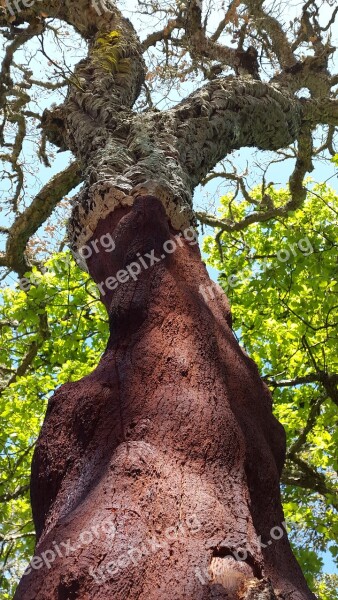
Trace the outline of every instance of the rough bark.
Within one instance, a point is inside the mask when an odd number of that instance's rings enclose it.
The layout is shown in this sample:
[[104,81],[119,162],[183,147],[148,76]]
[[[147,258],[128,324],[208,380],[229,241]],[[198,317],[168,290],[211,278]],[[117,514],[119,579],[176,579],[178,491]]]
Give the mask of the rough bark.
[[[31,494],[38,539],[35,563],[22,579],[14,598],[20,600],[195,599],[222,598],[306,600],[313,597],[293,556],[285,533],[276,541],[270,533],[283,522],[278,480],[284,463],[285,445],[284,431],[272,415],[271,398],[253,362],[242,352],[232,333],[229,307],[222,291],[210,281],[196,245],[180,236],[174,252],[162,252],[165,242],[178,236],[195,222],[191,202],[194,187],[227,152],[246,145],[272,150],[288,145],[301,131],[303,104],[284,89],[245,77],[214,80],[166,113],[150,112],[138,114],[131,112],[145,73],[141,45],[129,22],[113,7],[101,17],[85,1],[59,6],[58,2],[43,2],[43,11],[68,21],[89,40],[89,57],[78,65],[65,104],[44,114],[44,129],[50,140],[73,151],[83,167],[86,181],[73,212],[69,232],[72,248],[99,286],[110,317],[111,335],[108,347],[96,371],[81,381],[62,386],[51,399],[33,460]],[[101,249],[84,262],[82,248],[110,233],[117,247],[112,254]],[[138,276],[109,289],[113,277],[133,262],[144,265]],[[115,524],[114,536],[103,535],[107,522]],[[143,264],[140,259],[154,254],[161,260]],[[240,548],[247,559],[234,561]],[[262,548],[259,535],[268,544]]]
[[[49,570],[46,565],[24,576],[16,594],[15,600],[88,599],[142,599],[271,598],[312,599],[285,535],[275,541],[270,532],[283,521],[278,484],[285,454],[285,431],[272,415],[270,395],[252,360],[242,352],[232,333],[228,302],[219,287],[211,283],[194,240],[190,243],[170,226],[162,205],[155,197],[140,197],[131,208],[120,208],[99,223],[95,236],[111,231],[117,246],[114,254],[96,253],[87,263],[97,284],[153,250],[157,258],[161,257],[166,240],[174,240],[176,250],[129,281],[103,297],[110,314],[111,336],[105,354],[95,372],[81,381],[62,386],[51,399],[32,465],[32,505],[38,536],[37,557],[51,549],[56,556]],[[222,578],[208,581],[207,568],[217,558],[221,562]],[[107,521],[115,523],[115,537],[102,534]],[[241,549],[248,551],[246,561],[235,561],[231,556]],[[69,540],[77,549],[67,555],[62,543]],[[200,285],[213,290],[207,302],[201,291]],[[100,535],[88,544],[89,534],[96,527]],[[261,549],[260,537],[267,546]],[[56,547],[63,550],[58,557]]]

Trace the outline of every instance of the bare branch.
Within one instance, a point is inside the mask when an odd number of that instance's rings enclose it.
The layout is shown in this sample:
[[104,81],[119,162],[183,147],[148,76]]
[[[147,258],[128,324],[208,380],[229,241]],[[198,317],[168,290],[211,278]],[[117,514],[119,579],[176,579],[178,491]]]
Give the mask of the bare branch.
[[237,175],[237,173],[217,172],[214,171],[208,175],[201,183],[204,185],[216,178],[223,178],[231,181],[235,181],[238,185],[241,191],[244,198],[247,202],[255,205],[259,205],[259,201],[251,197],[245,185],[244,180],[242,176]]
[[264,377],[264,381],[270,386],[275,388],[278,387],[296,387],[302,384],[310,383],[314,383],[316,382],[321,383],[325,380],[326,376],[332,384],[338,384],[338,374],[330,374],[320,372],[316,373],[312,373],[306,376],[296,377],[292,379],[277,380],[268,376]]
[[78,161],[74,161],[69,167],[54,177],[45,185],[34,199],[30,205],[15,221],[9,231],[9,235],[6,247],[6,255],[1,257],[2,266],[5,265],[16,271],[21,277],[30,267],[25,256],[25,250],[27,243],[30,238],[39,228],[52,213],[56,206],[67,193],[81,182],[81,169]]
[[167,39],[171,37],[171,33],[176,29],[180,29],[184,26],[184,22],[181,17],[177,17],[177,18],[169,20],[166,26],[162,29],[149,35],[142,43],[142,50],[145,51],[150,47],[156,45],[157,42]]
[[202,211],[195,212],[196,217],[201,223],[213,227],[220,228],[222,231],[232,233],[236,231],[242,231],[252,224],[261,222],[265,222],[278,217],[285,217],[289,212],[294,210],[302,205],[304,198],[300,197],[297,199],[291,199],[284,205],[280,207],[269,208],[267,211],[256,211],[248,215],[240,221],[234,222],[228,219],[226,220],[219,219],[214,216]]
[[224,19],[220,22],[216,30],[210,39],[212,42],[216,42],[219,38],[223,32],[227,24],[233,20],[235,14],[237,9],[241,2],[241,0],[232,0],[230,3],[225,15]]
[[336,128],[332,125],[328,126],[328,131],[326,139],[319,147],[314,150],[314,156],[316,156],[322,153],[326,150],[330,153],[331,156],[335,156],[336,152],[335,148],[334,147],[334,139],[333,139],[336,132]]
[[258,31],[265,31],[269,36],[271,40],[271,49],[277,56],[282,69],[291,67],[297,63],[297,60],[292,50],[286,34],[278,20],[274,17],[263,10],[263,0],[245,0],[245,5],[249,8],[250,15],[253,19]]
[[31,17],[31,21],[26,29],[15,35],[14,40],[6,47],[4,60],[3,58],[0,74],[0,107],[4,106],[7,89],[11,90],[13,83],[10,74],[10,70],[13,63],[13,58],[16,51],[31,38],[42,32],[44,27],[42,20]]

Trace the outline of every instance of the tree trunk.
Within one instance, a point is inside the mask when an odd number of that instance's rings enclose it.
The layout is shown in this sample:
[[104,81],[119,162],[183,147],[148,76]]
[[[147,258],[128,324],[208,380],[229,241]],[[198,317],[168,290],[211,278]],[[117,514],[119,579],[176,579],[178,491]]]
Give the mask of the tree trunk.
[[[77,598],[84,600],[133,600],[234,598],[271,599],[277,597],[297,600],[313,598],[293,556],[285,533],[279,490],[279,479],[284,459],[286,435],[272,414],[270,396],[252,360],[242,351],[232,333],[229,306],[222,290],[210,281],[191,230],[182,233],[171,228],[161,202],[152,196],[141,196],[132,207],[120,207],[99,224],[92,239],[99,239],[109,231],[116,245],[114,253],[94,252],[87,265],[100,288],[110,316],[111,336],[105,354],[96,370],[79,382],[63,385],[52,397],[34,456],[32,471],[32,504],[38,539],[35,563],[23,578],[15,596],[15,600],[66,600]],[[122,269],[121,282],[108,280]]]
[[31,496],[38,541],[35,555],[15,594],[15,600],[198,600],[216,598],[255,600],[303,600],[313,598],[290,548],[285,531],[279,491],[279,480],[285,453],[285,433],[272,414],[271,398],[252,360],[241,350],[232,333],[229,305],[221,289],[210,281],[196,243],[191,202],[194,188],[205,174],[232,149],[250,145],[268,149],[284,147],[300,133],[302,113],[301,103],[277,86],[229,77],[210,82],[170,111],[133,114],[132,108],[145,75],[141,46],[129,22],[113,6],[100,17],[88,0],[58,2],[47,0],[27,9],[66,19],[89,40],[89,57],[78,65],[65,104],[45,113],[44,128],[49,139],[63,148],[70,148],[85,167],[85,184],[76,204],[70,226],[71,247],[98,285],[109,314],[111,331],[108,347],[96,371],[79,382],[65,384],[52,396],[33,458]]

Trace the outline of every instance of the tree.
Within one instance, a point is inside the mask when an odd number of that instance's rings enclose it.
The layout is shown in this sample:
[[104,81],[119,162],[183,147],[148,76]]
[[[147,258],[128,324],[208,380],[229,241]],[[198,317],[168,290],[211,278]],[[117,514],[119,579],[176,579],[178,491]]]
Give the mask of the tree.
[[[211,284],[197,247],[192,196],[194,189],[229,152],[245,146],[278,151],[297,141],[296,159],[285,204],[279,205],[265,191],[240,222],[231,218],[221,223],[209,214],[197,214],[201,221],[230,231],[286,215],[303,205],[306,195],[303,179],[313,164],[312,132],[319,124],[328,128],[321,151],[332,152],[338,111],[333,89],[338,79],[328,71],[333,51],[328,34],[338,11],[333,9],[324,25],[315,2],[305,2],[288,31],[281,17],[259,2],[231,2],[211,36],[206,29],[211,5],[203,10],[201,2],[139,5],[164,21],[164,26],[141,42],[132,24],[114,4],[83,1],[60,4],[50,0],[26,6],[6,4],[0,22],[7,43],[2,68],[3,140],[6,151],[2,157],[10,165],[8,198],[14,217],[2,230],[8,240],[0,264],[22,277],[34,267],[36,248],[28,243],[65,195],[82,181],[67,231],[71,249],[96,283],[109,315],[110,339],[98,367],[80,381],[63,384],[49,401],[46,417],[34,452],[31,483],[32,507],[37,536],[36,555],[18,587],[15,598],[207,598],[312,598],[284,533],[279,484],[285,453],[285,432],[272,414],[270,395],[252,360],[241,350],[232,332],[230,310],[224,295],[215,287],[214,297],[206,301],[204,292]],[[88,54],[72,71],[62,68],[63,80],[38,81],[27,63],[16,61],[16,52],[30,40],[38,39],[44,56],[46,31],[60,35],[55,18],[67,23],[88,43]],[[47,141],[74,154],[76,161],[42,187],[26,208],[22,203],[25,190],[21,154],[27,130],[25,119],[39,119],[42,133],[38,154],[48,166]],[[194,73],[202,86],[169,109],[159,111],[151,105],[152,88],[158,80],[190,78]],[[55,90],[67,81],[67,94],[61,104],[37,113],[30,106],[32,86]],[[36,323],[40,334],[48,337],[47,311],[38,309]],[[143,55],[158,43],[164,49],[164,58],[153,51],[148,72]],[[36,357],[34,339],[21,365]],[[49,57],[50,66],[60,70],[58,63]],[[298,96],[305,87],[309,97]]]

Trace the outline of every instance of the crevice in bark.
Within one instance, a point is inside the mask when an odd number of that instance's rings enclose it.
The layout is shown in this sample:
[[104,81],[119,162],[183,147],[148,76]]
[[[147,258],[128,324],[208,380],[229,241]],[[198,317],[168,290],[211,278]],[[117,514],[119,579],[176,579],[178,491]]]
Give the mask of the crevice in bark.
[[[256,579],[263,579],[262,565],[256,561],[249,551],[246,558],[243,561],[251,568],[253,575]],[[233,557],[234,553],[236,554],[236,549],[221,545],[213,549],[212,558],[220,558]]]

